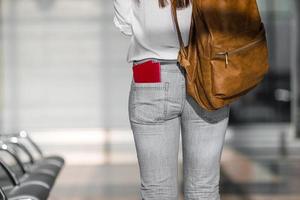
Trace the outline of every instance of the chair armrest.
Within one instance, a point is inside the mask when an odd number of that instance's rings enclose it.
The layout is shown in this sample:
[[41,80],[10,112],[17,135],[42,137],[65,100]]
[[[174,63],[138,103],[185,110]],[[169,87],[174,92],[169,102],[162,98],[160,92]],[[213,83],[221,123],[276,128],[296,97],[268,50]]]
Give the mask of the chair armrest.
[[18,133],[13,133],[4,135],[0,135],[0,138],[4,138],[5,141],[8,140],[12,142],[16,143],[16,141],[18,141],[18,143],[23,145],[30,153],[33,158],[33,156],[32,154],[26,146],[19,141],[19,138],[26,140],[29,144],[35,150],[39,156],[39,157],[43,158],[44,156],[42,151],[39,146],[35,143],[26,131],[21,131]]
[[44,156],[42,151],[39,146],[35,143],[26,131],[22,131],[19,133],[20,137],[25,138],[27,139],[29,143],[32,143],[30,144],[34,147],[41,157],[42,157]]
[[16,176],[13,171],[8,167],[10,166],[7,166],[5,162],[3,162],[0,158],[0,165],[4,170],[10,179],[14,186],[18,185],[20,184]]
[[44,157],[43,153],[39,146],[33,141],[29,134],[25,131],[21,131],[17,134],[12,134],[15,136],[21,138],[26,139],[37,152],[40,156],[41,158]]
[[4,192],[0,186],[0,196],[3,200],[7,200],[7,198]]
[[9,149],[8,145],[4,144],[6,143],[0,142],[0,151],[4,151],[11,155],[17,163],[21,169],[23,174],[27,173],[26,172],[25,168],[23,164],[19,158],[13,151]]
[[16,137],[13,137],[8,140],[10,141],[4,141],[8,144],[10,144],[15,147],[16,147],[25,153],[28,157],[31,164],[34,164],[35,160],[33,156],[26,146],[24,144],[20,143]]

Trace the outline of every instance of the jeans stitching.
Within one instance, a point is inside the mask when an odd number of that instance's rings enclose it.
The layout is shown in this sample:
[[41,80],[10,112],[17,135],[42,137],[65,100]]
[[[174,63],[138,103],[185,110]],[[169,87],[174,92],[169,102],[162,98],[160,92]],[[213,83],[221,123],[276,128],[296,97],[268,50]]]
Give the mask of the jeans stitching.
[[167,106],[168,96],[169,86],[169,82],[165,82],[164,86],[165,84],[165,91],[164,96],[165,94],[164,103],[164,121],[166,119],[167,115]]
[[[185,102],[186,96],[186,90],[185,79],[183,76],[183,84],[181,88],[182,90],[182,96],[181,105],[181,109],[180,114],[182,114],[185,106],[185,104],[186,100]],[[181,75],[184,76],[184,74]]]
[[144,89],[160,90],[165,89],[165,84],[161,85],[163,83],[158,83],[158,85],[151,85],[151,83],[146,83],[146,85],[143,84],[145,83],[139,84],[140,83],[135,83],[134,82],[133,87],[135,90]]
[[180,114],[182,114],[185,106],[185,97],[184,90],[184,86],[181,87],[182,93],[181,103]]

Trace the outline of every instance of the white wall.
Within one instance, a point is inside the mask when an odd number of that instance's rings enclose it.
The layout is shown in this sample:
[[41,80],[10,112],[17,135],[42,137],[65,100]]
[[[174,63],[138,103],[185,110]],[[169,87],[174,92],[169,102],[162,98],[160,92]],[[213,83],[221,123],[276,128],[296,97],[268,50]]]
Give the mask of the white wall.
[[40,130],[81,128],[124,128],[128,130],[127,103],[131,73],[130,67],[126,60],[129,38],[122,36],[114,26],[112,21],[113,13],[112,1],[95,0],[2,0],[3,40],[4,53],[3,58],[4,88],[2,120],[1,128],[5,133],[21,129],[31,130],[29,131]]

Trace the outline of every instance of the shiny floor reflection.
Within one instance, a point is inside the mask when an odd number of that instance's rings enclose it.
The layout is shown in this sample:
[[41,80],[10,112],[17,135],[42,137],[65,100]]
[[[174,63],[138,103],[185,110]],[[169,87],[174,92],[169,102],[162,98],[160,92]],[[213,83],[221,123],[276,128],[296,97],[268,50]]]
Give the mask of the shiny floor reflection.
[[[227,146],[223,150],[221,176],[221,190],[222,200],[300,200],[300,183],[299,179],[300,175],[300,158],[294,157],[269,158],[263,157],[256,159]],[[84,165],[67,165],[62,171],[50,196],[50,200],[139,200],[139,194],[138,187],[139,179],[138,168],[136,164],[107,164],[103,165],[96,165],[92,166]],[[258,152],[260,156],[267,152],[263,150]],[[182,191],[180,200],[183,200]]]

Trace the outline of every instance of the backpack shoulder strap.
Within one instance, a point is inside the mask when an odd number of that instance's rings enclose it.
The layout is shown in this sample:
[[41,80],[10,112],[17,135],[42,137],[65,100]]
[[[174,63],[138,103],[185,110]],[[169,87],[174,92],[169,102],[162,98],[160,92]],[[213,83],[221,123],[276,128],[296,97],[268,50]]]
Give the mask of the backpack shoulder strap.
[[184,46],[184,44],[181,33],[178,21],[176,7],[176,1],[172,1],[171,8],[172,6],[172,13],[173,19],[175,23],[177,34],[180,45],[180,46],[183,50]]

